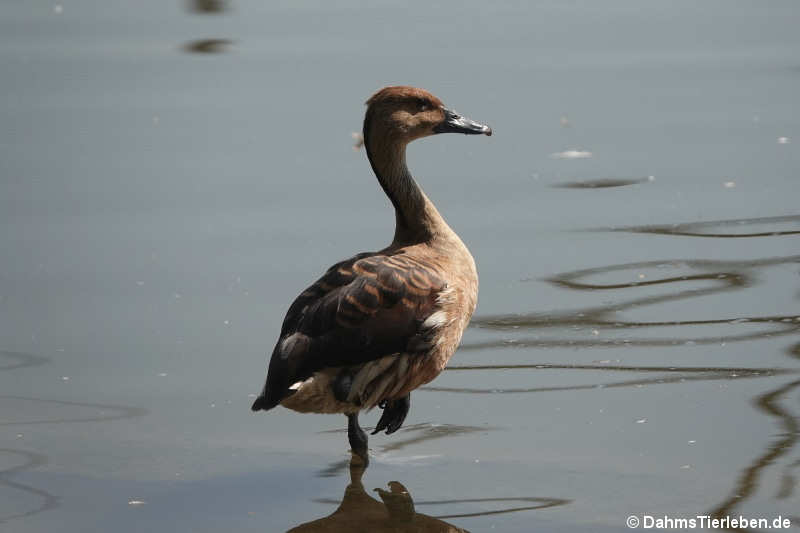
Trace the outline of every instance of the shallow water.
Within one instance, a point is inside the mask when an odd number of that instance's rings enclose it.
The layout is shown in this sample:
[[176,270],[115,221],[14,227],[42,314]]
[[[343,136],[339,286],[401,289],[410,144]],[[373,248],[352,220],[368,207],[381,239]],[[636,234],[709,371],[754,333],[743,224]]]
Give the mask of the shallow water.
[[[0,531],[284,531],[330,515],[344,499],[339,515],[310,527],[378,529],[387,516],[433,530],[508,531],[621,531],[628,515],[789,517],[799,524],[800,350],[800,151],[800,13],[795,2],[675,2],[645,7],[634,1],[432,5],[405,8],[386,3],[210,2],[5,3],[0,9],[0,386]],[[371,437],[372,464],[365,472],[349,471],[344,418],[277,411],[257,416],[248,411],[287,304],[331,263],[358,251],[381,248],[392,234],[393,217],[362,151],[351,149],[367,97],[382,84],[423,85],[464,114],[493,126],[493,138],[438,137],[411,145],[408,162],[421,184],[474,253],[481,277],[480,305],[449,370],[414,396],[407,425],[395,435]],[[370,426],[380,414],[361,417]]]

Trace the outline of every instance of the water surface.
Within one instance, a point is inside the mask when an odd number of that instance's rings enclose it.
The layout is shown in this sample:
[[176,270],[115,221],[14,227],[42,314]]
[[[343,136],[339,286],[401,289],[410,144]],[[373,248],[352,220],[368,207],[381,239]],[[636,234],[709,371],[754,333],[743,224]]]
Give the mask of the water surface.
[[[9,531],[278,531],[315,526],[341,529],[341,520],[429,520],[430,528],[477,531],[621,531],[628,515],[791,517],[798,523],[800,356],[800,151],[800,15],[795,2],[675,2],[644,6],[634,1],[428,4],[220,1],[7,3],[0,8],[0,522]],[[481,278],[480,307],[449,370],[414,396],[407,425],[395,435],[371,437],[372,465],[364,472],[349,470],[344,417],[249,412],[286,307],[329,264],[359,251],[380,249],[392,235],[393,216],[361,150],[351,149],[369,95],[384,84],[422,85],[466,115],[493,126],[493,138],[439,137],[411,145],[408,162],[425,190],[474,253]],[[369,413],[362,422],[372,426],[380,413]]]

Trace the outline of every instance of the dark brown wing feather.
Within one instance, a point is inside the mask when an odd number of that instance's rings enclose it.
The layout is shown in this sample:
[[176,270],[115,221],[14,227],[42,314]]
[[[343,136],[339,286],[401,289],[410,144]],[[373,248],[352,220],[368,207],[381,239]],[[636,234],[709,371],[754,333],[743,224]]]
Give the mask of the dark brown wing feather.
[[391,354],[424,351],[428,346],[427,332],[422,329],[422,322],[435,311],[437,294],[447,286],[435,266],[423,260],[400,253],[390,255],[361,254],[333,266],[316,282],[300,294],[291,306],[284,320],[279,339],[273,352],[264,390],[253,405],[253,410],[273,408],[286,396],[290,385],[307,378],[320,369],[360,364]]

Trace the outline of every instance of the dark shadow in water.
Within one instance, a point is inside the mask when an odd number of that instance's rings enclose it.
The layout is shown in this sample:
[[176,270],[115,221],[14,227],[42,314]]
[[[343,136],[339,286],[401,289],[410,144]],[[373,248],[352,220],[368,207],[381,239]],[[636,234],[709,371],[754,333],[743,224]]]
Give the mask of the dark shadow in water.
[[226,39],[208,38],[210,39],[200,39],[189,42],[183,45],[182,48],[185,52],[197,54],[215,54],[227,52],[233,41]]
[[[409,492],[401,483],[394,481],[388,483],[389,491],[379,488],[373,490],[380,496],[380,501],[370,496],[363,487],[362,478],[365,469],[358,463],[353,462],[349,464],[350,482],[341,501],[324,499],[313,500],[316,502],[338,504],[338,508],[329,516],[300,525],[289,530],[296,533],[307,532],[339,531],[402,532],[460,532],[467,531],[442,521],[446,519],[472,517],[538,510],[568,504],[570,500],[554,498],[528,497],[489,498],[438,500],[414,502]],[[514,503],[515,505],[487,511],[430,516],[416,512],[416,506],[425,505],[440,506],[487,502],[498,503]]]
[[187,9],[192,12],[204,14],[219,14],[228,9],[229,2],[226,0],[187,0]]
[[1,471],[0,472],[0,485],[24,492],[35,496],[41,499],[40,505],[30,510],[15,514],[4,516],[0,516],[0,524],[15,519],[24,518],[55,508],[59,505],[59,501],[56,496],[44,490],[33,487],[9,479],[15,474],[42,466],[47,463],[47,457],[41,454],[23,450],[6,448],[0,448],[0,454],[10,454],[23,456],[25,460],[23,464]]
[[[636,226],[616,228],[610,228],[588,231],[612,231],[684,236],[722,238],[737,238],[783,236],[800,234],[800,215],[790,215],[786,216],[770,217],[685,223],[666,225],[658,225]],[[797,229],[781,229],[753,232],[730,233],[707,231],[717,228],[742,227],[749,225],[777,225],[798,226]]]
[[0,366],[0,371],[4,371],[43,365],[50,362],[49,358],[32,354],[26,353],[7,351],[0,351],[0,357],[8,359],[12,361],[9,365]]
[[552,185],[552,187],[557,188],[582,189],[612,188],[639,184],[648,182],[648,178],[634,179],[609,178],[607,179],[581,180],[558,183]]

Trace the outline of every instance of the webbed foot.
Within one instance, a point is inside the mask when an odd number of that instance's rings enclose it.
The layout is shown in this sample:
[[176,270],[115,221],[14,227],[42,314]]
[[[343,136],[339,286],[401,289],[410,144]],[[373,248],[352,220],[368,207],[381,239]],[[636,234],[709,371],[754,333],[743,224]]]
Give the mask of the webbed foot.
[[383,413],[379,421],[372,434],[375,434],[385,429],[386,434],[391,434],[398,430],[402,425],[410,409],[410,394],[408,394],[400,399],[384,401],[379,405],[383,409]]

